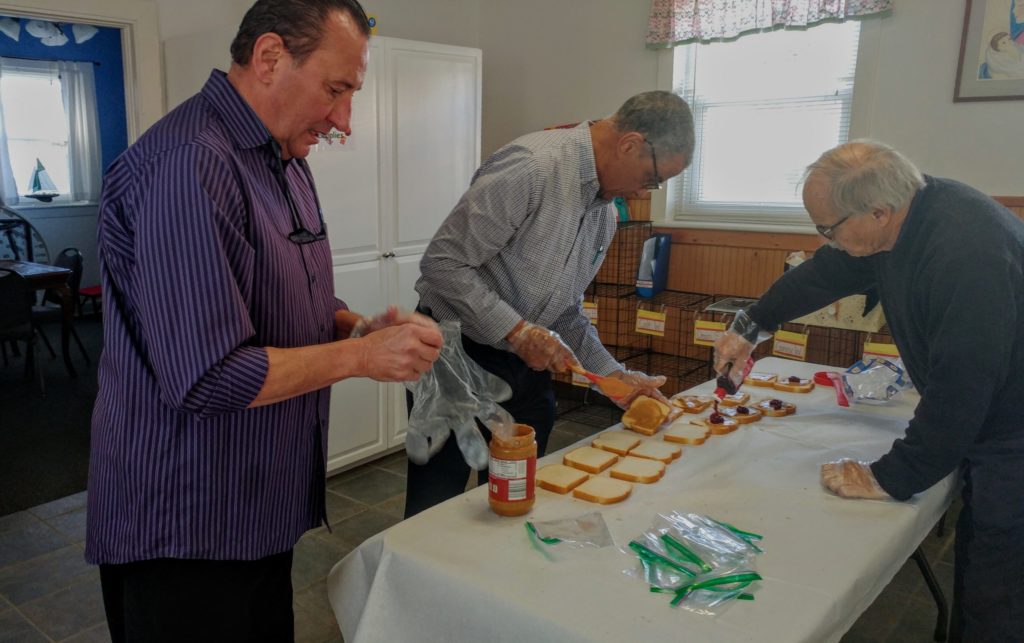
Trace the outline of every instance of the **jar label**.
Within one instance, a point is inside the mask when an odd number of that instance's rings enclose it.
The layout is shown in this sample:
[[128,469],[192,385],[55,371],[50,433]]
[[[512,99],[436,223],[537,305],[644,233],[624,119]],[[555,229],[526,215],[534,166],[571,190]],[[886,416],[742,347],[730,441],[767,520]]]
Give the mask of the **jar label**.
[[506,502],[530,500],[534,498],[535,490],[536,455],[525,459],[515,460],[505,460],[491,457],[489,467],[489,495],[491,499]]

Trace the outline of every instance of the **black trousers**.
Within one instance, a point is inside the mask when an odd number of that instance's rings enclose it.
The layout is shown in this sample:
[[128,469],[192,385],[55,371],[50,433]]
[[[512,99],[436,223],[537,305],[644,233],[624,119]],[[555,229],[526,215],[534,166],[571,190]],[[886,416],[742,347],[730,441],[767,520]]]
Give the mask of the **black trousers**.
[[[500,404],[517,422],[531,426],[535,432],[539,456],[545,453],[548,440],[556,418],[556,402],[549,371],[533,371],[515,354],[477,343],[463,335],[462,342],[467,355],[483,368],[507,382],[513,391],[512,399]],[[471,469],[465,462],[454,436],[450,436],[440,451],[423,466],[408,462],[405,518],[409,517],[464,492]],[[487,480],[488,473],[485,469],[478,474],[481,484]],[[490,440],[490,432],[478,422],[485,439]],[[411,396],[407,395],[407,400],[411,406]]]
[[235,561],[160,559],[112,565],[100,565],[101,584],[108,625],[113,643],[247,642],[289,643],[294,641],[291,574],[292,555],[290,551],[253,561]]
[[1024,546],[1021,541],[1024,530],[1024,455],[977,456],[964,470],[963,507],[957,523],[954,570],[954,593],[950,632],[950,643],[1024,642]]

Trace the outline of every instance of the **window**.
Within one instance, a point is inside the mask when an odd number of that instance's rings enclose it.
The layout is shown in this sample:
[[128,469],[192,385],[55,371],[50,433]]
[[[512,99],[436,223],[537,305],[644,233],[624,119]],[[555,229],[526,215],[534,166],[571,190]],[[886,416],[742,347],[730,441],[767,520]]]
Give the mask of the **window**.
[[44,166],[58,193],[67,199],[70,192],[68,146],[68,120],[63,108],[60,80],[55,73],[43,72],[20,71],[3,74],[0,78],[0,99],[3,103],[3,112],[11,169],[17,188],[18,195],[23,196],[30,192],[30,180],[37,165],[37,159]]
[[847,140],[859,35],[859,22],[826,23],[804,30],[781,30],[742,36],[734,41],[676,47],[673,64],[675,90],[687,99],[694,112],[697,141],[692,167],[670,183],[668,198],[673,218],[695,226],[748,229],[810,228],[797,186],[806,166],[828,149]]
[[94,77],[92,63],[0,58],[0,203],[10,205],[40,202],[26,196],[33,191],[39,164],[45,171],[42,189],[58,193],[53,202],[95,202],[98,198],[101,172],[100,143]]

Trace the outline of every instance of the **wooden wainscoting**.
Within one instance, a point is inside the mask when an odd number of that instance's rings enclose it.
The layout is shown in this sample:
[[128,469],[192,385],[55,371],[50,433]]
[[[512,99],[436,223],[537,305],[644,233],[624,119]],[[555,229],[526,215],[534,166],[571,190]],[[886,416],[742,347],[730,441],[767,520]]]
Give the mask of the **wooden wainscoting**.
[[668,285],[671,290],[753,297],[758,297],[782,274],[786,257],[792,252],[802,250],[812,254],[824,241],[816,235],[763,233],[696,229],[658,228],[657,232],[671,233],[673,240]]
[[1024,219],[1024,196],[995,196],[994,199],[1004,205],[1022,219]]
[[[784,261],[791,252],[802,250],[810,254],[825,242],[820,236],[811,234],[784,234],[676,228],[656,228],[655,232],[670,233],[673,239],[668,285],[669,290],[751,297],[758,297],[784,272]],[[998,196],[993,198],[1024,219],[1024,196]]]

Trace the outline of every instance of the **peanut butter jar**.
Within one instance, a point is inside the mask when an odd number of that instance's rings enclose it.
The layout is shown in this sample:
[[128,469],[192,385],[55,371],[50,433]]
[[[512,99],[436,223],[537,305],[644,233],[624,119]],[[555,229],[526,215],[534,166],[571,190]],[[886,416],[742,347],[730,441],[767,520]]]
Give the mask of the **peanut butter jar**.
[[495,513],[502,516],[519,516],[528,513],[534,505],[537,452],[537,445],[533,428],[523,424],[516,424],[511,436],[500,437],[496,434],[492,434],[490,445],[489,478],[489,504]]

